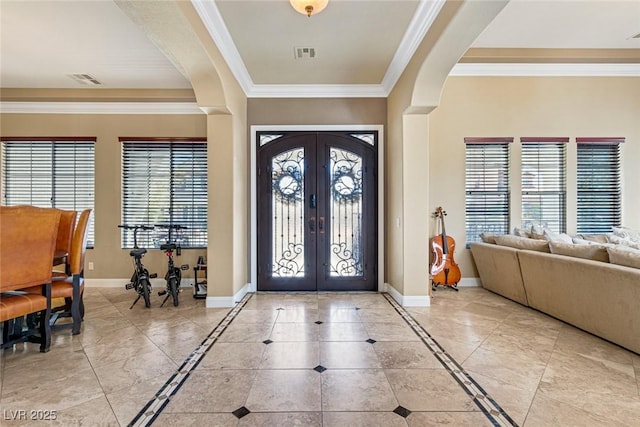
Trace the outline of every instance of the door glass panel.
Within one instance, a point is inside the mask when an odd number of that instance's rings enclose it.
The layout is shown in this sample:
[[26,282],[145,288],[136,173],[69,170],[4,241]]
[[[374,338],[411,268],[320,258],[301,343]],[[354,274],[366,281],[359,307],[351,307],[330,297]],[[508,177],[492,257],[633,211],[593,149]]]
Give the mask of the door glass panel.
[[271,164],[272,176],[272,203],[273,257],[272,261],[273,269],[272,273],[274,277],[304,277],[305,273],[304,246],[304,148],[298,148],[284,152],[272,158]]
[[330,149],[329,178],[331,195],[329,205],[329,242],[330,258],[329,275],[335,277],[351,277],[363,275],[363,242],[362,235],[363,181],[362,173],[363,161],[361,157],[351,152],[331,147]]

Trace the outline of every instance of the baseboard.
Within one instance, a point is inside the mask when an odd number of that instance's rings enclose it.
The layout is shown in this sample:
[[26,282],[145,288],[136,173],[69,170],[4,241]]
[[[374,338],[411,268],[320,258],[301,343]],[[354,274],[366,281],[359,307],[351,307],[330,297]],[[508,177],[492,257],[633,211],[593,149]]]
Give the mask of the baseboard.
[[423,296],[407,296],[403,295],[391,285],[385,282],[386,287],[386,291],[403,307],[426,307],[430,306],[431,299],[429,295]]
[[232,296],[218,297],[207,296],[206,301],[206,308],[225,308],[232,307],[243,299],[245,295],[249,292],[251,285],[249,282],[244,287],[239,290],[236,294]]
[[460,281],[457,286],[460,287],[481,287],[481,283],[480,278],[474,277],[462,277]]

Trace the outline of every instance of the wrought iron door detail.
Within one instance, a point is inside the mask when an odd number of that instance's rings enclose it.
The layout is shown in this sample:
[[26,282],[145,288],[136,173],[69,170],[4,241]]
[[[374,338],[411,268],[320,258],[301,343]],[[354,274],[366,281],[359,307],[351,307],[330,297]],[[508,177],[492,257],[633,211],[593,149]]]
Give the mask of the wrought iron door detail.
[[297,148],[277,155],[272,159],[271,166],[272,206],[272,222],[273,236],[272,258],[273,277],[303,277],[305,273],[304,246],[304,148]]
[[331,147],[329,153],[329,178],[331,193],[331,199],[329,204],[330,222],[329,244],[330,252],[330,259],[329,272],[330,276],[349,277],[360,276],[364,274],[362,237],[363,158],[349,151]]

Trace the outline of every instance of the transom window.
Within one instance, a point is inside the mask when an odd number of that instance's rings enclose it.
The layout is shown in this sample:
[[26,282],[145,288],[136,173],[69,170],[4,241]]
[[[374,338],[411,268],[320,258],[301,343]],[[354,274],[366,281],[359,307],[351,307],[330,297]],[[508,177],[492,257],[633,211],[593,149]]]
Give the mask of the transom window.
[[[4,205],[29,205],[79,211],[87,209],[94,209],[94,191],[95,137],[50,137],[38,138],[2,138],[2,157],[3,173],[2,188]],[[94,247],[94,225],[92,220],[88,227],[87,247]]]
[[[149,225],[182,225],[187,229],[172,232],[172,241],[186,248],[201,248],[207,246],[207,147],[206,140],[202,138],[186,139],[151,139],[121,138],[122,145],[123,189],[122,223],[130,225],[140,224]],[[168,240],[167,229],[157,228],[151,232],[138,232],[138,246],[150,248],[158,247]],[[133,248],[133,231],[122,230],[122,248]]]

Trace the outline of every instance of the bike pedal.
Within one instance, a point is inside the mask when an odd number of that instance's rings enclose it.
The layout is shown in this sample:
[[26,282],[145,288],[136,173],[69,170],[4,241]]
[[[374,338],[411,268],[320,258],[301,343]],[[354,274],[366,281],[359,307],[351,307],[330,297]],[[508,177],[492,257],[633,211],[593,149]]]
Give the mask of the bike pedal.
[[159,291],[158,294],[159,296],[163,296],[163,295],[167,294],[167,291],[165,290],[161,291]]
[[125,290],[130,290],[134,288],[134,287],[133,283],[129,283],[125,284]]

